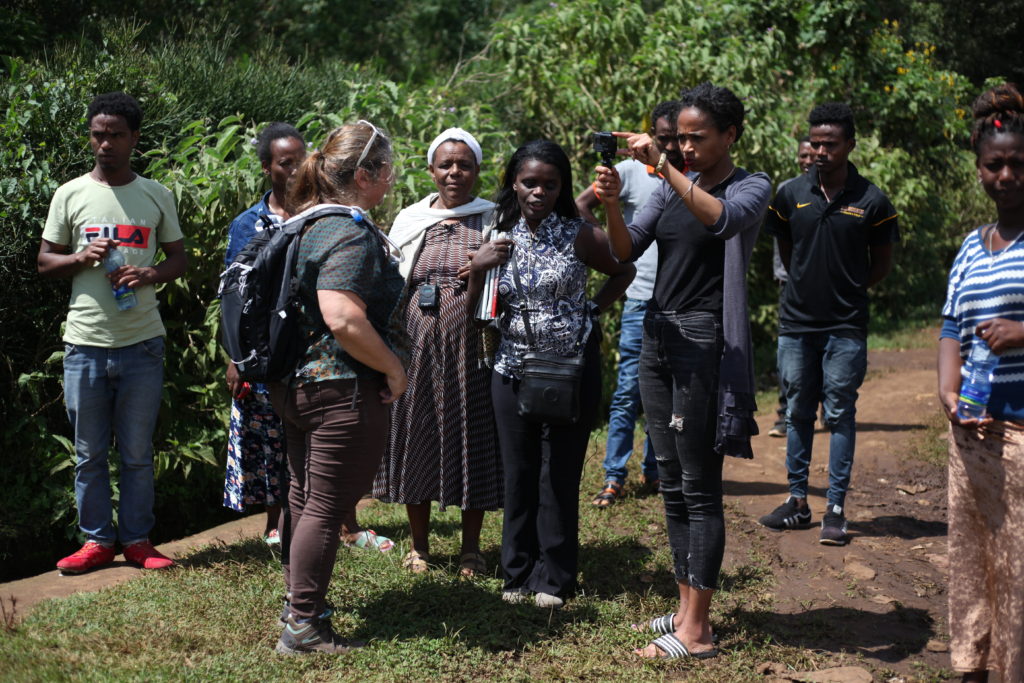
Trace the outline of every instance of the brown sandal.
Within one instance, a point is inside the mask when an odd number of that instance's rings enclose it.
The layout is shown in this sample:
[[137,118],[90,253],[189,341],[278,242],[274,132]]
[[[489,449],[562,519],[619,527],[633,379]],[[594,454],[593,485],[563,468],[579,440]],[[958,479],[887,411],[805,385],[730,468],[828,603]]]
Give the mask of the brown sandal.
[[428,571],[429,567],[429,555],[412,550],[402,559],[402,567],[413,573],[424,573]]
[[485,559],[479,552],[470,552],[463,554],[460,558],[460,565],[459,576],[466,578],[471,578],[485,574],[487,570]]
[[613,505],[617,500],[623,496],[623,488],[622,484],[610,480],[605,483],[605,487],[592,501],[592,505],[603,508]]

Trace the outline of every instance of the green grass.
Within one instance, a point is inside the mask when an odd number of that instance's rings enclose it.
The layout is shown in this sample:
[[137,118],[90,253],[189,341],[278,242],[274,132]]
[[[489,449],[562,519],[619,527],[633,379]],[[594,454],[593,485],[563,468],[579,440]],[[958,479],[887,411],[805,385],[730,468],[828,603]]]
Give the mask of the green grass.
[[459,511],[435,512],[431,551],[437,567],[416,577],[399,568],[408,541],[403,507],[375,504],[361,514],[361,522],[396,540],[399,547],[389,555],[341,548],[328,598],[336,605],[335,629],[345,636],[370,640],[370,646],[343,657],[320,655],[284,659],[271,651],[280,632],[275,625],[283,591],[277,558],[260,539],[199,549],[181,560],[178,570],[148,574],[108,590],[40,603],[14,630],[0,633],[0,679],[18,681],[91,680],[447,680],[632,680],[756,681],[760,662],[781,662],[799,671],[858,661],[857,657],[783,645],[799,614],[785,618],[789,626],[777,626],[771,595],[775,579],[769,552],[760,545],[762,535],[734,504],[727,509],[728,535],[747,555],[726,565],[713,608],[713,622],[722,639],[722,656],[707,662],[643,662],[630,651],[649,642],[651,634],[635,633],[629,625],[673,610],[675,590],[659,497],[638,495],[630,483],[625,500],[606,511],[591,507],[588,501],[601,485],[604,433],[594,433],[581,492],[580,595],[559,612],[502,603],[497,569],[501,520],[498,512],[486,516],[482,545],[492,575],[471,582],[455,578],[459,540]]
[[938,331],[939,324],[937,319],[915,319],[907,321],[898,321],[890,325],[872,325],[868,335],[868,350],[899,350],[929,348],[937,348]]

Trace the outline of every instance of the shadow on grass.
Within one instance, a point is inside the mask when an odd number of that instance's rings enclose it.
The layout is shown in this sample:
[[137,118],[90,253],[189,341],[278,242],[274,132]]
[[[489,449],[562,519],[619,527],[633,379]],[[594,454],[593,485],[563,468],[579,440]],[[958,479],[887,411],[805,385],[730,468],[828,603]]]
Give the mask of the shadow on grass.
[[[579,553],[579,569],[581,585],[585,586],[587,594],[602,597],[608,597],[627,592],[641,594],[647,593],[651,588],[651,582],[643,583],[640,576],[649,570],[647,563],[651,550],[638,540],[623,537],[617,539],[598,542],[589,542],[581,547]],[[667,545],[667,537],[663,540]]]
[[768,611],[748,611],[738,608],[731,614],[740,626],[745,626],[749,633],[768,636],[782,645],[833,652],[863,653],[885,662],[897,662],[922,651],[929,639],[935,636],[933,621],[926,610],[899,606],[889,612],[881,614],[847,607],[832,607],[810,610],[796,614],[780,614]]
[[177,563],[183,567],[195,569],[208,568],[226,563],[264,563],[277,562],[280,556],[280,552],[273,549],[260,538],[251,538],[227,544],[222,541],[215,544],[204,547],[182,559],[178,559]]
[[573,602],[563,611],[538,608],[531,603],[511,605],[503,601],[500,594],[489,587],[470,581],[447,581],[425,580],[403,588],[388,590],[355,609],[366,621],[353,635],[357,638],[384,640],[411,640],[416,639],[439,640],[455,636],[468,647],[499,651],[519,651],[536,642],[557,637],[567,628],[578,622],[591,622],[597,620],[597,612],[592,607]]

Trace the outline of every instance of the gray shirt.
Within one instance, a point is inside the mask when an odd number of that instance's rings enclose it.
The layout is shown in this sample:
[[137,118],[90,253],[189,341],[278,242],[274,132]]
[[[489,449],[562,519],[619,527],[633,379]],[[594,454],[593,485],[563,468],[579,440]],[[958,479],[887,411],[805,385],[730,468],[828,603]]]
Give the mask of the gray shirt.
[[[627,225],[631,223],[635,213],[642,208],[661,180],[651,167],[630,158],[615,165],[621,179],[620,199],[624,221]],[[635,263],[636,275],[633,281],[626,291],[626,297],[647,302],[653,295],[658,262],[658,252],[657,245],[653,243]]]

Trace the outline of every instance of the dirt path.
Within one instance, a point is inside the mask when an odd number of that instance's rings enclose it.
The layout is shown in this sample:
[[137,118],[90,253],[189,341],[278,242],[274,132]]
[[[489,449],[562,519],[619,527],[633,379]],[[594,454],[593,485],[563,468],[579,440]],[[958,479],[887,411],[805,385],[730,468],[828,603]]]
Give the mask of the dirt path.
[[[846,501],[853,543],[841,549],[818,544],[818,528],[777,533],[759,526],[755,521],[786,498],[785,440],[766,436],[775,414],[765,414],[759,421],[762,434],[754,439],[755,460],[727,459],[725,474],[727,514],[731,519],[725,567],[748,564],[753,553],[769,564],[776,579],[773,611],[764,627],[768,635],[785,644],[817,650],[860,654],[871,668],[916,675],[948,666],[948,653],[929,650],[947,641],[945,586],[946,536],[945,469],[913,457],[937,417],[933,349],[870,353],[869,372],[858,403],[858,439],[852,489]],[[13,596],[20,616],[40,600],[100,589],[131,579],[141,571],[120,561],[113,567],[75,577],[60,577],[56,571],[0,585],[0,595],[8,609]],[[227,543],[262,533],[263,516],[254,515],[160,547],[172,557],[211,543]],[[815,437],[810,496],[815,524],[821,519],[827,485],[828,433],[819,429]]]
[[908,674],[948,667],[948,653],[939,651],[948,640],[946,606],[946,523],[945,468],[913,456],[927,438],[938,439],[927,427],[938,424],[933,349],[875,352],[869,354],[869,374],[858,400],[856,461],[846,507],[853,542],[841,549],[818,544],[819,524],[824,508],[827,485],[828,433],[819,427],[814,441],[810,495],[815,528],[777,533],[756,524],[757,518],[771,510],[786,498],[785,439],[766,436],[775,414],[763,416],[759,421],[762,433],[754,442],[755,459],[750,462],[727,458],[725,476],[726,501],[742,533],[730,536],[727,562],[745,563],[751,552],[766,554],[776,579],[774,617],[769,629],[781,643],[818,650],[857,653],[873,668]]

